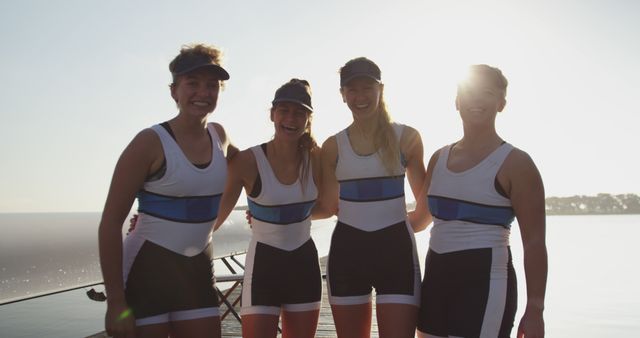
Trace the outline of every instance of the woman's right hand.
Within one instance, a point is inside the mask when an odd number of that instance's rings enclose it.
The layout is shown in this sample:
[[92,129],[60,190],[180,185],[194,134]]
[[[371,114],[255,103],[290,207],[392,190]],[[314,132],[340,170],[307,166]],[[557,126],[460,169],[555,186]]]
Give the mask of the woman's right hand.
[[252,224],[252,218],[253,218],[250,210],[248,209],[246,209],[245,212],[245,217],[247,221],[251,228]]
[[118,302],[120,303],[108,304],[105,319],[105,328],[108,335],[115,338],[135,338],[135,319],[131,310],[125,302]]
[[131,218],[129,219],[130,225],[129,223],[129,228],[127,232],[127,235],[132,232],[135,228],[137,223],[138,218],[138,214],[133,214]]

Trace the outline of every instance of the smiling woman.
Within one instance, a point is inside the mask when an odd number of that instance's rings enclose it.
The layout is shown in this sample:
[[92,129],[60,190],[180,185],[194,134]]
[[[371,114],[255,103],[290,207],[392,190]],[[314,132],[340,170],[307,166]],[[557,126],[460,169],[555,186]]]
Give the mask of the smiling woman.
[[[141,131],[123,152],[116,166],[99,229],[100,259],[107,296],[106,330],[110,335],[123,336],[165,337],[170,334],[178,336],[203,337],[220,336],[219,300],[212,281],[210,236],[227,175],[226,157],[232,157],[237,151],[229,142],[221,125],[207,122],[208,116],[216,109],[221,82],[229,79],[229,74],[220,65],[220,52],[217,48],[199,44],[184,47],[169,66],[172,75],[171,94],[179,109],[177,116],[170,120]],[[137,196],[139,217],[135,229],[122,242],[122,226]],[[176,294],[181,297],[169,297]]]
[[426,179],[415,209],[423,213],[432,213],[434,221],[425,266],[425,274],[422,286],[422,298],[418,328],[421,337],[445,337],[449,336],[480,337],[510,337],[517,306],[517,292],[515,271],[512,262],[509,240],[511,224],[517,217],[522,236],[527,294],[527,305],[518,329],[518,336],[544,337],[543,315],[547,274],[547,254],[545,240],[545,222],[544,189],[539,172],[528,154],[503,140],[498,134],[495,127],[496,115],[505,108],[507,81],[499,68],[484,65],[469,66],[470,77],[459,84],[455,103],[463,123],[463,137],[459,141],[443,147],[432,155],[427,170]]
[[317,249],[311,237],[311,219],[318,196],[319,171],[319,150],[311,134],[311,119],[313,111],[310,85],[306,80],[292,79],[276,91],[269,114],[276,134],[272,140],[240,152],[230,163],[230,175],[223,194],[219,217],[215,225],[216,230],[231,212],[243,187],[248,197],[249,209],[252,215],[252,237],[247,255],[242,296],[242,329],[244,338],[276,338],[279,318],[282,318],[282,332],[284,337],[314,337],[318,321],[321,297],[321,280]]

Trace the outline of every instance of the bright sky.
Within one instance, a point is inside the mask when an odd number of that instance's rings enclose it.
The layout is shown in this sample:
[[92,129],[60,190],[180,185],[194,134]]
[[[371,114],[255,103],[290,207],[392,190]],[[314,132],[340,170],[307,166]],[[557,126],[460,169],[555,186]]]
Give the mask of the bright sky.
[[416,127],[422,133],[426,159],[439,147],[461,137],[461,124],[454,105],[455,80],[468,64],[485,63],[500,67],[510,81],[505,112],[498,116],[498,131],[505,139],[529,153],[541,170],[548,196],[607,193],[640,193],[638,150],[640,115],[640,2],[619,0],[522,1],[342,0],[304,1],[177,1],[9,0],[0,2],[0,69],[3,76],[0,134],[0,212],[73,211],[101,211],[115,163],[125,146],[139,130],[175,116],[176,108],[169,94],[168,64],[184,43],[204,42],[222,47],[226,53],[225,66],[232,76],[210,120],[222,123],[236,145],[242,149],[268,140],[274,133],[267,114],[275,89],[293,76],[308,79],[314,88],[314,133],[320,141],[346,127],[352,117],[339,95],[338,68],[353,57],[368,56],[382,68],[386,97],[395,120]]

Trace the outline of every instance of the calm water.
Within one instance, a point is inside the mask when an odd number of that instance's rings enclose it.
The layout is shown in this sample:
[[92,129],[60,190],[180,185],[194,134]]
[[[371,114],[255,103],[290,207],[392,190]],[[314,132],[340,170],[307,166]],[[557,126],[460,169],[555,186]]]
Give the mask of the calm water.
[[[549,278],[545,316],[548,337],[582,337],[637,336],[640,329],[640,293],[636,286],[640,273],[637,268],[640,250],[636,242],[640,235],[640,215],[614,216],[548,216],[547,242],[549,253]],[[99,215],[94,213],[80,214],[0,214],[0,225],[3,235],[0,239],[0,299],[7,299],[53,289],[87,283],[101,278],[97,261],[97,224]],[[105,304],[89,301],[84,294],[85,289],[0,307],[0,337],[82,337],[102,330]],[[229,250],[240,250],[249,230],[244,224],[225,225],[225,231],[216,234],[217,254]],[[526,299],[520,235],[515,224],[512,236],[512,249],[519,280],[519,309],[523,309]],[[315,222],[313,235],[321,254],[327,254],[332,225],[331,221]],[[416,235],[422,261],[428,242],[428,231]],[[239,212],[235,222],[244,217]]]

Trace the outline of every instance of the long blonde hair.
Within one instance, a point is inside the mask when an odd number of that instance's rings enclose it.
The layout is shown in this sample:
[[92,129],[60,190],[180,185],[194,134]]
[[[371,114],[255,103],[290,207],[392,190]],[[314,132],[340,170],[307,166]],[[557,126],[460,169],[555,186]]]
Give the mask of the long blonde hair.
[[401,155],[399,141],[393,126],[391,117],[386,104],[382,95],[381,94],[379,104],[378,115],[376,119],[377,128],[376,128],[373,136],[374,144],[376,151],[382,162],[385,169],[389,175],[396,175],[400,174],[398,171],[401,160]]

